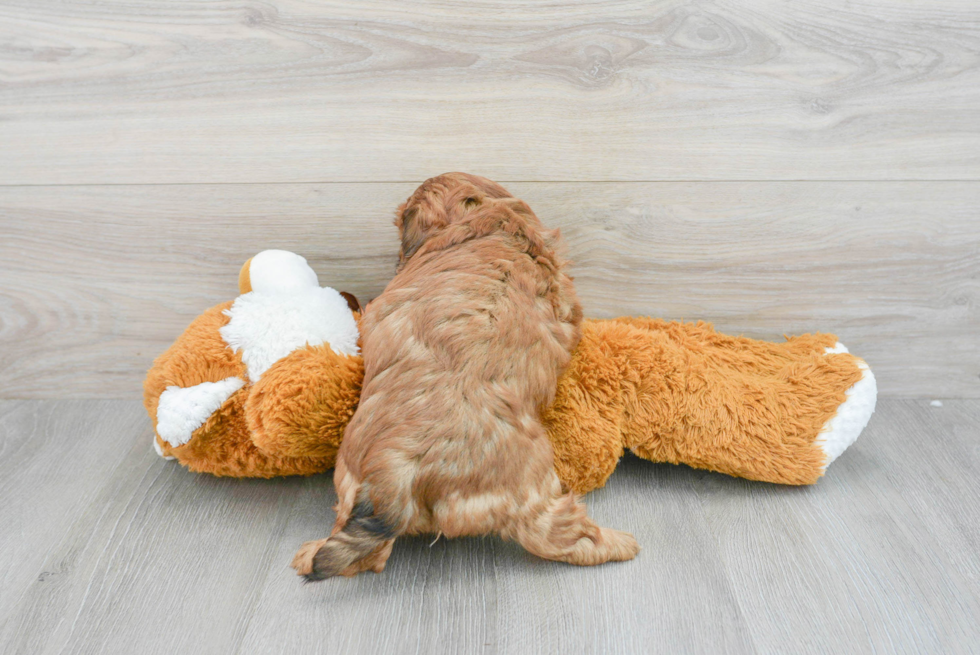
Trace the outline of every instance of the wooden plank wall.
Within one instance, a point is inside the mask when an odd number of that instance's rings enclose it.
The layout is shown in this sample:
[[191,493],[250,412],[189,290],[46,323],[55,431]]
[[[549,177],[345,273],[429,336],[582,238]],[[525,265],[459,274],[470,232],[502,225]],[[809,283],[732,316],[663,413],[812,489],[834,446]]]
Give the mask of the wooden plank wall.
[[206,2],[2,0],[0,21],[0,398],[137,397],[145,367],[206,306],[234,297],[237,269],[244,259],[269,246],[306,254],[326,283],[370,299],[392,275],[396,240],[390,218],[396,205],[424,178],[448,170],[466,170],[501,180],[568,238],[579,287],[588,315],[642,314],[714,321],[720,330],[766,338],[814,330],[833,331],[875,367],[883,396],[980,397],[980,6],[973,0],[779,3],[762,0],[731,2],[432,2]]
[[7,184],[76,183],[416,181],[445,170],[473,170],[501,180],[862,179],[976,179],[980,174],[980,60],[980,8],[974,0],[818,0],[788,3],[769,0],[559,1],[545,3],[499,0],[408,3],[385,0],[162,2],[158,0],[4,0],[0,15],[6,40],[1,135],[8,154],[0,160],[0,176]]

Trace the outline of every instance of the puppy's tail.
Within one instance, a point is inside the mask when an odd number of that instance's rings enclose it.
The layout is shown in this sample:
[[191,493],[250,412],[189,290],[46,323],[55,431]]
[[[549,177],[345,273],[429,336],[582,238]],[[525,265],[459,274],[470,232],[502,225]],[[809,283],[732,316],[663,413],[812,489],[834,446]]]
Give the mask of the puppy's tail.
[[370,499],[364,499],[354,506],[349,520],[341,530],[327,539],[304,544],[293,560],[292,566],[309,581],[316,581],[339,575],[353,575],[364,570],[372,569],[378,572],[383,569],[390,547],[389,542],[397,536],[396,531],[389,522],[376,515]]

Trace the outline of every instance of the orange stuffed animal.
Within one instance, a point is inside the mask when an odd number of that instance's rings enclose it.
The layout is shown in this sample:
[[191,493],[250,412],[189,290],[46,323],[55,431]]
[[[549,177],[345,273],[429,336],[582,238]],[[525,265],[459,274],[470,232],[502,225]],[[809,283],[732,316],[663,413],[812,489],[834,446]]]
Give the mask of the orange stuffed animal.
[[[796,485],[814,483],[862,431],[875,407],[876,385],[871,369],[828,334],[808,334],[773,343],[719,334],[708,324],[668,322],[649,317],[584,321],[582,339],[558,384],[555,402],[543,415],[554,448],[556,469],[565,487],[581,494],[604,485],[626,449],[650,461],[682,464],[756,480]],[[364,368],[358,352],[358,307],[353,297],[319,285],[316,274],[299,255],[270,249],[255,256],[240,270],[240,297],[204,312],[154,363],[144,383],[144,401],[156,431],[154,446],[162,457],[174,458],[193,471],[238,477],[266,477],[323,472],[333,467],[345,426],[357,407]]]

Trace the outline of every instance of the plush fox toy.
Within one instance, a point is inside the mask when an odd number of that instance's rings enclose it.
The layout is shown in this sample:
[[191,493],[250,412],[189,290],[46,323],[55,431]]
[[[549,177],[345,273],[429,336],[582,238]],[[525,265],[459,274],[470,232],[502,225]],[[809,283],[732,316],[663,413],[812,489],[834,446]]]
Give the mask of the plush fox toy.
[[[828,334],[806,334],[775,343],[718,334],[709,324],[628,318],[583,321],[583,337],[559,381],[555,401],[542,415],[554,448],[556,471],[567,489],[581,493],[603,486],[626,450],[651,461],[681,464],[760,481],[798,485],[814,483],[863,430],[875,408],[876,384],[871,369]],[[298,254],[269,249],[248,260],[239,275],[240,297],[202,313],[152,366],[144,383],[144,401],[156,431],[154,446],[161,457],[174,458],[193,471],[238,477],[265,477],[314,474],[332,468],[346,425],[357,407],[364,368],[357,349],[359,308],[353,297],[319,285],[316,274]]]

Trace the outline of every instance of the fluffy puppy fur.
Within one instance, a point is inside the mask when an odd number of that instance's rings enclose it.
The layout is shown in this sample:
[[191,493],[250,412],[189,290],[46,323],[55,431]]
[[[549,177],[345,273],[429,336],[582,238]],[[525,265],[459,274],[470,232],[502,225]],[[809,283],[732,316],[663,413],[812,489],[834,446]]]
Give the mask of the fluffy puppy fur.
[[553,401],[558,377],[580,337],[581,310],[558,250],[560,234],[546,230],[530,208],[494,182],[454,172],[427,180],[397,212],[396,223],[402,237],[399,271],[381,295],[367,307],[361,325],[365,375],[360,405],[345,432],[334,473],[338,499],[336,523],[329,538],[303,545],[292,565],[309,580],[383,569],[397,535],[430,532],[452,537],[496,532],[539,556],[584,566],[633,558],[639,548],[632,535],[596,526],[574,494],[564,493],[555,471],[552,447],[538,416]]

